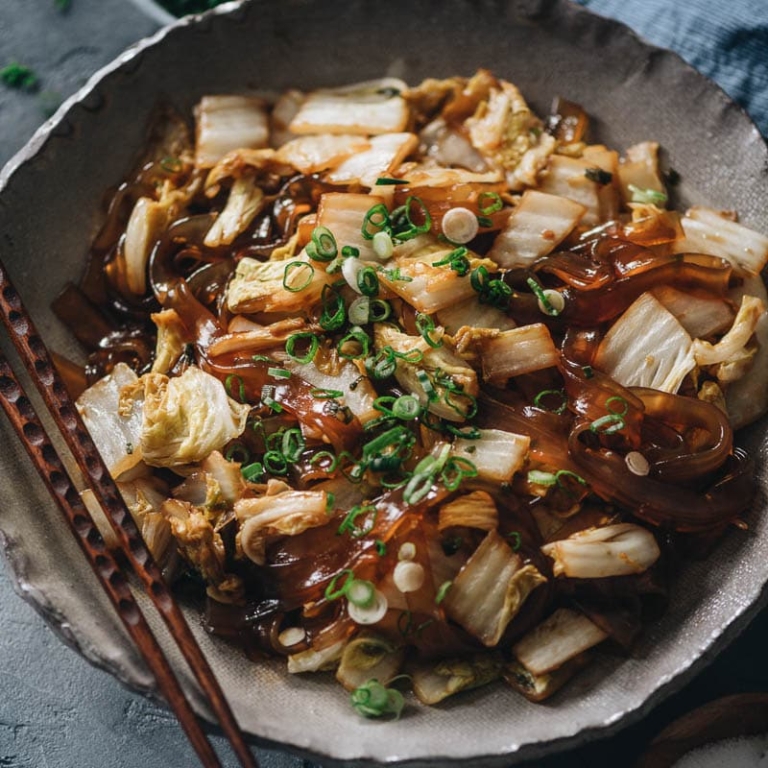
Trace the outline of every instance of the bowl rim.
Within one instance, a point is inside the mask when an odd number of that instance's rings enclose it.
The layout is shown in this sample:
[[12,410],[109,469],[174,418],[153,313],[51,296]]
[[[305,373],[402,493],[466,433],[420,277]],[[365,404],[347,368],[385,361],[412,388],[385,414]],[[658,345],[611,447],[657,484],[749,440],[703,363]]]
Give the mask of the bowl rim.
[[[764,583],[761,592],[752,604],[731,618],[704,652],[670,678],[661,680],[655,689],[639,707],[618,711],[615,720],[557,740],[568,742],[565,746],[553,741],[547,743],[549,748],[539,754],[547,754],[564,749],[580,736],[586,741],[605,737],[639,719],[664,698],[687,682],[713,660],[714,656],[744,628],[749,620],[768,600],[768,586]],[[32,138],[6,165],[0,172],[0,196],[10,179],[20,166],[33,159],[44,147],[49,138],[56,135],[56,129],[65,122],[70,109],[91,95],[105,79],[149,48],[161,42],[168,33],[170,27],[164,27],[151,36],[137,42],[110,63],[92,75],[84,86],[63,103],[54,115],[40,127]],[[559,8],[562,16],[595,18],[596,14],[565,0],[558,0],[545,5]],[[506,755],[478,755],[479,760],[485,757],[510,761],[535,757],[530,748],[541,750],[545,745],[533,745],[529,743]],[[18,562],[12,562],[11,572],[19,593],[34,604],[44,596],[23,587],[23,576],[17,572]],[[248,4],[237,0],[217,7],[202,15],[230,15],[232,11]],[[638,39],[637,35],[620,22],[598,17],[613,30],[620,29]],[[689,70],[694,70],[675,54],[642,41],[642,45],[661,54],[674,57]],[[200,16],[190,16],[173,20],[173,28],[194,24]],[[724,108],[737,109],[749,119],[745,111],[731,100],[720,90]],[[89,661],[105,668],[118,677],[106,658],[100,664],[84,652]],[[7,549],[7,544],[0,531],[0,547],[11,562],[11,554]],[[58,633],[66,642],[82,651],[72,636],[64,637],[60,627]],[[296,752],[300,749],[290,744],[278,745]],[[55,621],[55,615],[42,611],[48,621]],[[753,123],[753,131],[765,141]],[[519,5],[534,5],[523,0]],[[130,681],[122,681],[138,690]],[[329,757],[318,753],[312,753],[319,757]],[[41,604],[34,605],[41,611]],[[526,755],[517,758],[522,751]],[[456,762],[464,764],[464,758]]]

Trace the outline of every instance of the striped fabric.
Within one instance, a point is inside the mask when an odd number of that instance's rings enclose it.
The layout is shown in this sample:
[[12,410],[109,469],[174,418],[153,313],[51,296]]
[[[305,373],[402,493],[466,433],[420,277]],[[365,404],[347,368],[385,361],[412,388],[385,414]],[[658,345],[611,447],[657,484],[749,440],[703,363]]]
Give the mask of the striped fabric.
[[674,51],[705,75],[712,79],[748,112],[764,136],[768,137],[768,0],[686,0],[682,3],[671,0],[577,0],[581,5],[598,14],[621,21],[649,42]]

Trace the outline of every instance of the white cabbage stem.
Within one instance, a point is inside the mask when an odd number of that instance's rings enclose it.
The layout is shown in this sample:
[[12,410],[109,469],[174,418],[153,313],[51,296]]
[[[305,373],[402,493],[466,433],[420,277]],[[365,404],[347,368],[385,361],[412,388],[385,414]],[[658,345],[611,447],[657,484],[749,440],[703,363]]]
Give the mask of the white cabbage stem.
[[542,675],[557,669],[567,662],[605,639],[607,634],[584,615],[567,608],[560,608],[541,624],[536,627],[513,646],[512,650],[517,659],[534,675]]
[[553,571],[556,576],[561,575],[573,578],[599,578],[642,573],[655,563],[661,554],[653,533],[642,527],[628,522],[614,525],[580,531],[567,539],[546,544],[541,548],[544,553],[554,559]]

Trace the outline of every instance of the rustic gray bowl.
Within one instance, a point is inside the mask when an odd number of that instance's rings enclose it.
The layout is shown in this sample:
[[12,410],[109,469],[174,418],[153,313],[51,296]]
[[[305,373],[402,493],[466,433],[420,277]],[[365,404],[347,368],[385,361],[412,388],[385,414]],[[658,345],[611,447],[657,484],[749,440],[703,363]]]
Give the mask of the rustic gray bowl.
[[[387,4],[351,0],[341,5],[314,0],[249,3],[181,21],[137,45],[99,73],[45,125],[0,174],[0,253],[51,348],[76,358],[81,354],[48,307],[66,280],[80,275],[90,239],[98,228],[103,191],[120,180],[141,147],[147,116],[159,99],[169,99],[186,112],[202,94],[340,84],[391,74],[415,83],[426,76],[468,75],[483,66],[518,84],[540,114],[558,93],[583,104],[592,116],[595,137],[620,148],[649,137],[659,141],[682,180],[677,192],[681,203],[701,202],[738,210],[746,223],[768,232],[768,149],[751,122],[720,90],[672,54],[647,46],[622,26],[592,15],[564,0],[391,0]],[[197,633],[241,721],[256,740],[339,763],[499,766],[537,757],[603,736],[638,718],[702,667],[743,628],[761,604],[768,575],[768,530],[764,494],[757,500],[747,534],[734,530],[709,560],[688,566],[678,582],[668,615],[648,629],[635,655],[628,659],[604,657],[547,705],[531,705],[501,685],[470,693],[433,710],[412,704],[399,722],[380,723],[361,720],[351,711],[345,693],[326,677],[288,677],[281,664],[251,664],[225,643]],[[153,683],[4,420],[0,424],[4,497],[0,512],[3,549],[21,593],[43,613],[65,641],[132,688],[152,695]],[[764,421],[739,438],[758,457],[760,487],[765,487],[766,446]],[[192,680],[183,680],[201,711],[206,712]],[[200,629],[193,606],[189,608],[190,622]]]

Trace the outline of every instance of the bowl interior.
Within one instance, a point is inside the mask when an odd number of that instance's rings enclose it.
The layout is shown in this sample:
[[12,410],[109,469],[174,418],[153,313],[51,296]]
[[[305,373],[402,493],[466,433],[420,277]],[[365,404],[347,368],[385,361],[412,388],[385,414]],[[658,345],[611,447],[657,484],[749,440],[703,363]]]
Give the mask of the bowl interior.
[[[392,0],[385,5],[352,0],[343,9],[314,0],[284,0],[280,3],[256,2],[175,24],[127,53],[87,86],[0,176],[0,253],[50,348],[77,359],[81,354],[49,306],[66,282],[81,275],[89,243],[98,228],[104,191],[119,181],[139,152],[151,111],[164,100],[188,115],[201,94],[230,92],[273,93],[292,87],[307,89],[393,75],[415,83],[428,76],[469,75],[482,66],[517,84],[539,114],[546,114],[556,94],[581,103],[592,116],[592,137],[620,149],[647,138],[658,141],[682,180],[676,192],[680,204],[704,203],[737,210],[747,224],[767,232],[768,151],[755,127],[718,89],[671,54],[648,47],[622,26],[595,16],[565,1]],[[635,655],[627,659],[604,656],[546,706],[532,705],[501,685],[469,693],[437,709],[412,706],[399,722],[382,724],[361,720],[349,709],[345,694],[325,676],[289,677],[278,663],[252,664],[225,643],[204,635],[191,605],[189,617],[243,725],[259,739],[334,760],[507,766],[603,734],[636,717],[698,669],[744,625],[761,600],[768,573],[768,530],[758,511],[765,508],[764,494],[757,500],[749,536],[734,531],[709,561],[688,566],[677,585],[669,613],[647,631]],[[138,690],[153,691],[153,685],[65,529],[4,422],[0,429],[10,449],[0,459],[8,490],[0,515],[6,553],[21,587],[81,653]],[[740,438],[758,456],[760,487],[765,488],[765,425],[760,423]],[[192,680],[184,683],[205,712]]]

